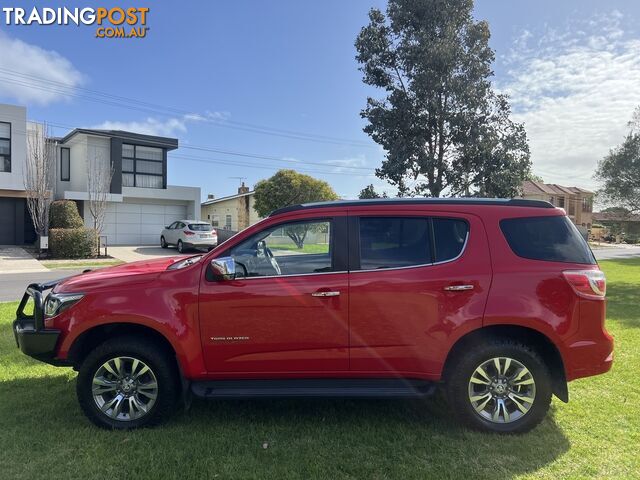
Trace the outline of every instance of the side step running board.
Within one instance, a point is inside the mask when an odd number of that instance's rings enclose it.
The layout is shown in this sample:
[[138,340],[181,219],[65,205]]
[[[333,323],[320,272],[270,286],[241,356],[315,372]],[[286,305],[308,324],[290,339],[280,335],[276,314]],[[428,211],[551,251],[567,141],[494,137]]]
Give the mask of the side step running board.
[[191,383],[191,391],[195,396],[203,398],[246,398],[279,397],[321,397],[378,398],[421,398],[432,394],[436,387],[436,383],[420,380],[392,379],[280,379],[278,380],[230,380],[196,381]]

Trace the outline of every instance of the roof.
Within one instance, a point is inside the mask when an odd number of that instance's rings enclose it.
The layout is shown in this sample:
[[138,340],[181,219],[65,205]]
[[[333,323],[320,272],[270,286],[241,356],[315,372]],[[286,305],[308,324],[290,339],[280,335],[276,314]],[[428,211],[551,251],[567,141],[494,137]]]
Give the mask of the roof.
[[640,222],[640,214],[629,214],[614,212],[594,212],[592,215],[593,222],[600,221],[607,221],[630,222]]
[[237,198],[253,195],[256,192],[252,190],[248,192],[229,196],[211,199],[201,203],[202,206],[209,205],[220,202],[230,200]]
[[178,139],[166,137],[155,136],[142,134],[120,130],[94,129],[77,128],[58,140],[62,143],[65,143],[77,134],[82,134],[107,137],[112,138],[117,138],[134,142],[147,144],[153,146],[162,147],[171,150],[178,148]]
[[551,203],[540,200],[514,199],[480,198],[385,198],[381,199],[341,200],[336,201],[309,203],[296,205],[286,207],[273,211],[270,216],[282,213],[293,211],[317,208],[374,206],[380,205],[483,205],[546,208],[555,208]]
[[541,194],[560,195],[570,195],[589,194],[593,194],[593,192],[577,187],[568,187],[556,184],[547,184],[542,182],[538,182],[527,180],[522,183],[523,195],[537,195]]

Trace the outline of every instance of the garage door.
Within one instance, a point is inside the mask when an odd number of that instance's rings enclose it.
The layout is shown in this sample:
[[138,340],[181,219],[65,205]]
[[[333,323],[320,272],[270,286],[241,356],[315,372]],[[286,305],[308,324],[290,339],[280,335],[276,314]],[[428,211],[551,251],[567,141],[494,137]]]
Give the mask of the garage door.
[[13,245],[16,241],[16,211],[15,200],[12,198],[0,198],[0,245]]
[[187,205],[171,204],[151,204],[123,202],[121,203],[110,203],[107,208],[103,233],[107,238],[108,245],[152,245],[159,244],[160,235],[163,228],[177,220],[187,218]]

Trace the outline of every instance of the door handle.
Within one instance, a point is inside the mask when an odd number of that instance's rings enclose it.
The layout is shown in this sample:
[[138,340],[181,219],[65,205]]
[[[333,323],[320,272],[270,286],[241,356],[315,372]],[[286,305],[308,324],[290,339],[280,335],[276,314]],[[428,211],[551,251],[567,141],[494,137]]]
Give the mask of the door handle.
[[455,291],[453,292],[461,291],[465,291],[474,289],[474,285],[468,284],[464,284],[466,285],[453,285],[445,287],[444,288],[445,291]]
[[320,291],[310,294],[314,297],[335,297],[340,295],[340,291]]

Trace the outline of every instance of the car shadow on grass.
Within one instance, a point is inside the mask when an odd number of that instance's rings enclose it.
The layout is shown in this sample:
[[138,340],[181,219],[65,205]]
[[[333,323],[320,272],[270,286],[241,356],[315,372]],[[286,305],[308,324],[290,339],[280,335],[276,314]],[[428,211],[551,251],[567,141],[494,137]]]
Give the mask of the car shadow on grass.
[[[134,431],[105,431],[92,426],[82,414],[75,398],[75,378],[63,369],[62,375],[0,382],[0,418],[3,434],[0,438],[0,461],[6,474],[21,473],[24,477],[49,475],[53,478],[75,472],[79,478],[102,478],[125,467],[139,478],[261,478],[483,478],[509,478],[534,472],[555,460],[569,449],[569,442],[554,420],[553,409],[545,421],[530,433],[518,436],[504,436],[474,432],[460,427],[453,419],[452,413],[439,395],[420,401],[394,400],[295,399],[194,401],[188,412],[180,408],[168,423],[159,427]],[[30,460],[26,467],[23,461],[25,452],[29,452]]]
[[626,326],[631,327],[640,327],[640,313],[638,310],[638,286],[630,283],[617,282],[608,285],[606,294],[607,300],[607,317],[617,319]]

